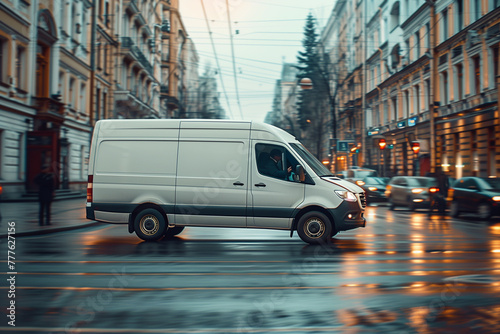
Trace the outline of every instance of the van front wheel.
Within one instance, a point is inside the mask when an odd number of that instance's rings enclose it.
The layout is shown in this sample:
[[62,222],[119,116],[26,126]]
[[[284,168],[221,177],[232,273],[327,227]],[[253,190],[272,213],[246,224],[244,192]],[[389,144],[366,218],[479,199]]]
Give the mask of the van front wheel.
[[137,214],[134,221],[134,225],[137,236],[142,239],[148,241],[153,241],[158,240],[164,235],[166,226],[164,217],[161,213],[154,209],[145,209]]
[[332,235],[332,224],[326,215],[320,212],[315,211],[311,211],[303,215],[299,220],[297,227],[297,231],[300,238],[305,242],[311,244],[320,244],[327,243],[330,239]]

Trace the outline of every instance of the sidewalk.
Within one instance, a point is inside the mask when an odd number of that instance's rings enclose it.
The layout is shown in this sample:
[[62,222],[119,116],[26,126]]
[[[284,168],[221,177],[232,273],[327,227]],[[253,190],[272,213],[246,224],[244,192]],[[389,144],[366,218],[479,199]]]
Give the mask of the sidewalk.
[[73,199],[57,200],[52,203],[51,212],[51,225],[47,226],[39,226],[38,221],[38,214],[39,206],[38,202],[0,202],[0,212],[1,216],[0,227],[0,238],[6,238],[8,234],[8,222],[15,222],[15,237],[33,235],[37,235],[63,231],[87,227],[102,224],[97,222],[86,219],[86,213],[85,208],[86,198]]

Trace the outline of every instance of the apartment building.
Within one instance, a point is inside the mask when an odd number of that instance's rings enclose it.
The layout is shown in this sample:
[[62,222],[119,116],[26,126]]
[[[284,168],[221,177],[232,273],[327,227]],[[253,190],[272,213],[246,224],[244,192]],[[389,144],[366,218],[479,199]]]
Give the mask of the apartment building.
[[[440,0],[436,1],[383,0],[339,1],[335,6],[328,24],[322,32],[321,40],[335,70],[335,80],[331,87],[339,86],[336,98],[338,139],[351,140],[356,143],[362,141],[361,153],[337,152],[337,159],[345,159],[351,163],[379,168],[383,175],[424,175],[440,166],[452,176],[457,178],[465,175],[498,176],[500,169],[500,146],[495,134],[500,131],[499,116],[499,82],[500,2],[495,0]],[[378,143],[383,138],[387,143],[386,150],[380,150]],[[337,170],[349,165],[337,160]]]
[[33,179],[40,171],[41,166],[50,165],[57,178],[57,188],[69,191],[83,191],[87,182],[87,162],[92,128],[97,120],[111,118],[162,118],[185,117],[189,102],[194,102],[196,90],[198,56],[185,30],[178,9],[178,0],[6,0],[0,2],[0,179],[4,191],[4,199],[36,190]]

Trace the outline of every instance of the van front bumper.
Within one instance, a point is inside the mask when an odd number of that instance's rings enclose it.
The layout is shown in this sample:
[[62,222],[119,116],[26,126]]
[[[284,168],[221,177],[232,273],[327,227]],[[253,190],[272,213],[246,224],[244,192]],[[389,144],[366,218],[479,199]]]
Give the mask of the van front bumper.
[[333,218],[335,223],[335,227],[338,232],[366,226],[366,221],[364,217],[364,209],[361,209],[358,202],[351,202],[343,201],[341,205],[337,208],[328,210]]

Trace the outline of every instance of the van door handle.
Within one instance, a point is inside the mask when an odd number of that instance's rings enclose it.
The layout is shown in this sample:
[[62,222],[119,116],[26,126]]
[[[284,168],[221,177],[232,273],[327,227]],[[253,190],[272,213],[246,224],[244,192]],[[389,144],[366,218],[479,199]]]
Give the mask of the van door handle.
[[262,183],[259,183],[254,185],[257,187],[266,187],[266,184]]
[[238,186],[243,186],[245,185],[241,182],[237,181],[238,182],[233,183],[233,185]]

